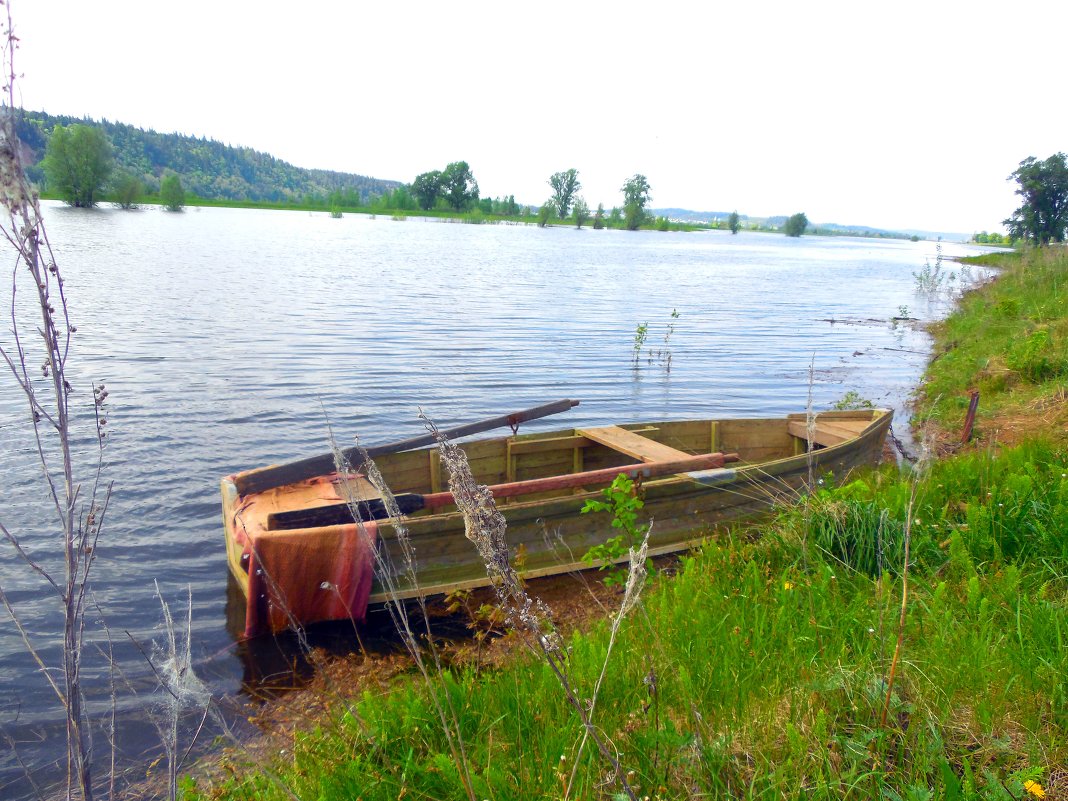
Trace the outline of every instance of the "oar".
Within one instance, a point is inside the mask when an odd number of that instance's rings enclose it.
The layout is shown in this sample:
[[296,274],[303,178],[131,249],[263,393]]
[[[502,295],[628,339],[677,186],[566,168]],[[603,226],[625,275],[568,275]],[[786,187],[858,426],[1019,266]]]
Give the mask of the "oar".
[[[495,500],[540,492],[608,483],[622,473],[631,478],[650,478],[663,475],[723,467],[725,463],[739,461],[738,454],[711,453],[678,460],[649,463],[642,463],[571,474],[501,484],[488,487]],[[270,514],[267,520],[267,530],[287,530],[353,523],[355,519],[350,504],[343,503]],[[395,496],[401,514],[407,514],[422,509],[434,510],[455,503],[452,492],[445,491],[425,495],[406,493]],[[377,498],[359,503],[360,519],[366,521],[379,519],[389,516],[382,500]]]
[[[234,481],[238,494],[243,496],[333,472],[335,468],[335,458],[332,452],[292,462],[249,471],[235,475]],[[579,405],[580,401],[566,399],[509,414],[448,429],[440,432],[450,439],[454,439],[507,426],[515,427],[521,423],[563,412]],[[371,457],[408,450],[435,443],[435,435],[427,434],[411,438],[366,448],[367,455]],[[352,447],[341,451],[346,460],[357,470],[362,463],[360,448]]]

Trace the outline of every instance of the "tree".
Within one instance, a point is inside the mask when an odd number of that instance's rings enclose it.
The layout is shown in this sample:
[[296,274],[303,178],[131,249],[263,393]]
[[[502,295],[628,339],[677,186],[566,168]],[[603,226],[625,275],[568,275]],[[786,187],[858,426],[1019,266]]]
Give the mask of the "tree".
[[468,164],[464,161],[450,163],[441,174],[443,195],[452,209],[458,212],[465,210],[479,199],[479,189]]
[[553,190],[552,200],[557,210],[560,219],[566,219],[577,191],[582,188],[578,178],[578,171],[572,168],[565,171],[553,174],[549,180],[549,184]]
[[624,195],[624,227],[628,230],[635,230],[645,221],[645,208],[650,200],[650,187],[645,175],[636,174],[625,182],[621,190]]
[[1008,180],[1015,180],[1020,184],[1015,193],[1024,198],[1023,204],[1004,222],[1012,239],[1023,239],[1039,245],[1065,241],[1065,234],[1068,227],[1068,166],[1065,154],[1059,152],[1040,162],[1032,156],[1020,162],[1019,167],[1009,176]]
[[590,217],[590,211],[588,206],[582,197],[579,197],[574,200],[573,210],[576,228],[581,229],[583,225]]
[[808,219],[804,213],[798,213],[789,217],[784,224],[783,229],[785,234],[790,237],[800,237],[805,231],[808,226]]
[[605,228],[605,223],[604,218],[605,214],[604,210],[603,203],[599,203],[593,217],[593,228],[599,230]]
[[433,170],[416,176],[411,186],[411,193],[415,198],[420,208],[424,210],[432,210],[436,204],[437,198],[442,194],[442,171]]
[[60,194],[67,204],[77,207],[94,207],[112,171],[113,159],[111,146],[103,129],[81,124],[73,124],[69,126],[56,125],[48,142],[43,165],[48,185]]
[[409,190],[406,186],[402,185],[395,188],[388,198],[389,206],[390,209],[409,211],[415,209],[417,205]]
[[740,227],[740,217],[737,211],[733,211],[728,217],[727,222],[728,229],[730,230],[732,235],[736,235]]
[[161,180],[160,191],[160,199],[166,210],[176,212],[182,210],[185,204],[185,193],[181,183],[180,177],[174,173],[170,173]]
[[127,210],[136,208],[144,192],[144,187],[140,179],[130,173],[125,173],[114,183],[114,202],[121,208]]

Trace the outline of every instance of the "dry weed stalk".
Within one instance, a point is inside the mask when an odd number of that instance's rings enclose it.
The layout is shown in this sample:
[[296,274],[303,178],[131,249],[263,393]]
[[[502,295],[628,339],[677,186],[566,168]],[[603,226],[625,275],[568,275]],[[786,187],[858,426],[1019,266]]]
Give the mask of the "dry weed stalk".
[[[18,46],[9,6],[2,50],[6,77],[0,108],[0,200],[7,218],[0,222],[0,231],[15,252],[10,305],[12,343],[0,347],[0,355],[27,402],[43,484],[61,535],[62,570],[30,555],[13,532],[0,523],[0,531],[27,569],[38,575],[62,608],[64,620],[62,662],[48,666],[1,586],[0,600],[11,617],[31,658],[36,662],[65,711],[67,746],[67,798],[93,796],[91,728],[83,702],[81,674],[89,580],[97,543],[111,495],[111,484],[102,485],[101,473],[107,391],[103,386],[93,387],[98,454],[90,490],[85,495],[75,475],[69,399],[74,390],[68,379],[67,362],[71,341],[76,330],[70,321],[62,277],[51,250],[36,193],[25,175],[16,125],[14,53]],[[40,320],[28,338],[21,336],[25,329],[15,300],[19,288],[26,280],[32,281]]]
[[913,514],[920,482],[930,459],[931,451],[929,445],[930,439],[926,432],[921,437],[920,455],[915,467],[906,514],[903,549],[902,588],[896,642],[888,673],[886,695],[880,717],[880,726],[885,727],[892,698],[893,690],[904,641],[909,591],[909,564],[911,548],[911,532],[914,521]]
[[[188,587],[187,613],[184,630],[178,632],[170,609],[157,583],[155,583],[157,597],[162,609],[165,641],[163,646],[156,645],[154,655],[142,652],[153,671],[163,692],[163,698],[153,722],[157,729],[164,752],[167,769],[167,799],[177,798],[177,776],[212,711],[210,691],[194,673],[191,656],[192,622],[192,588]],[[189,707],[201,712],[199,723],[191,738],[187,748],[179,755],[179,724],[183,714]]]
[[[496,507],[489,489],[475,481],[465,453],[443,435],[426,415],[419,413],[426,427],[438,441],[441,462],[449,471],[449,488],[465,523],[465,534],[478,550],[498,598],[499,605],[506,615],[510,626],[530,649],[542,657],[550,667],[564,691],[567,701],[578,714],[583,726],[585,736],[593,740],[603,758],[612,768],[611,781],[618,782],[628,799],[638,801],[616,754],[612,751],[592,720],[594,699],[587,700],[579,697],[568,668],[566,651],[551,618],[551,610],[539,599],[531,599],[512,564],[506,536],[507,522]],[[623,616],[637,603],[640,587],[644,585],[644,545],[636,551],[631,549],[631,560],[640,559],[640,566],[628,576],[627,591],[613,627],[615,632]]]

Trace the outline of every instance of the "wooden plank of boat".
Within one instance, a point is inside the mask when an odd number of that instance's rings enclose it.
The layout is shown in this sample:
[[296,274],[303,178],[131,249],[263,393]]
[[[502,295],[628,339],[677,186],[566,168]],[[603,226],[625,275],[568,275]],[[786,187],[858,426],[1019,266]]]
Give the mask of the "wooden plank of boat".
[[632,457],[640,459],[645,462],[663,462],[688,458],[689,454],[614,425],[597,428],[581,428],[576,430],[578,434]]
[[[863,425],[859,428],[847,421],[824,421],[817,418],[813,432],[812,440],[815,444],[827,447],[839,444],[854,439],[863,429]],[[788,423],[788,430],[790,434],[806,441],[810,438],[807,421],[795,420]]]

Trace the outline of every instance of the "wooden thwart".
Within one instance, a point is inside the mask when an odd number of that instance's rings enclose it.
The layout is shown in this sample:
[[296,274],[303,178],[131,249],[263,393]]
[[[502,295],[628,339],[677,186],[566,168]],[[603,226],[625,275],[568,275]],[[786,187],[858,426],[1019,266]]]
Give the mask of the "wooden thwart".
[[614,425],[598,428],[582,428],[576,430],[579,435],[632,457],[640,459],[644,462],[664,462],[688,459],[692,454],[689,454]]
[[[817,419],[813,435],[813,442],[819,446],[830,447],[854,439],[863,428],[865,424],[861,421],[856,422],[845,420],[825,421]],[[790,434],[808,442],[809,433],[807,423],[801,420],[793,420],[788,423],[788,430]]]

